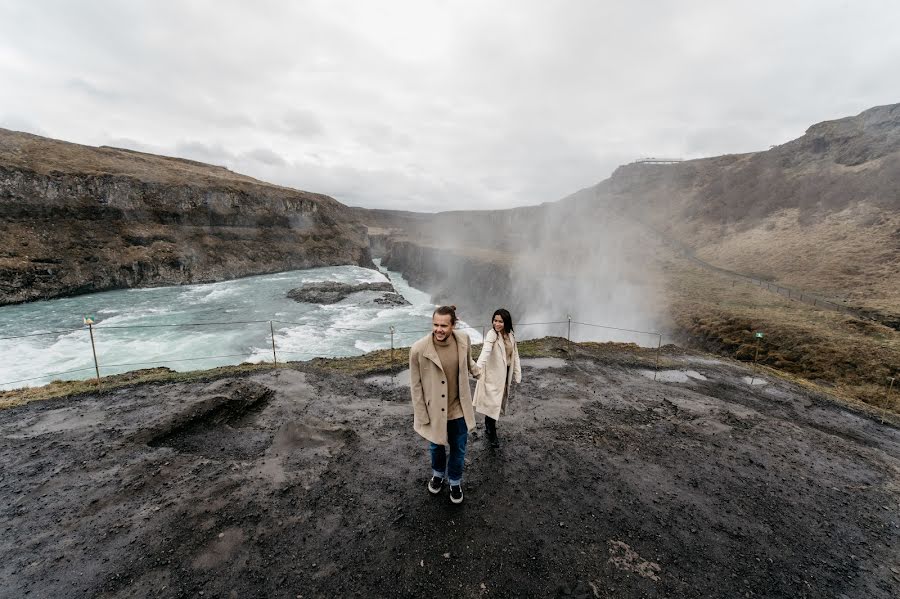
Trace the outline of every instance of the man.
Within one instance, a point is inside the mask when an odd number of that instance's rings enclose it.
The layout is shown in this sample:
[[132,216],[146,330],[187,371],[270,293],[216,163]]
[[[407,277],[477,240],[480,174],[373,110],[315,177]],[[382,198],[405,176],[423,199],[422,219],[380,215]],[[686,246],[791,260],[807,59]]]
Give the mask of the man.
[[[451,501],[456,504],[463,503],[463,494],[461,485],[468,431],[476,426],[468,377],[469,371],[477,378],[481,371],[470,356],[468,335],[453,330],[457,320],[454,306],[441,306],[434,311],[432,333],[416,342],[410,349],[410,384],[414,415],[414,430],[430,442],[432,476],[427,485],[430,494],[440,494],[445,478],[449,483]],[[449,446],[449,460],[444,446]]]

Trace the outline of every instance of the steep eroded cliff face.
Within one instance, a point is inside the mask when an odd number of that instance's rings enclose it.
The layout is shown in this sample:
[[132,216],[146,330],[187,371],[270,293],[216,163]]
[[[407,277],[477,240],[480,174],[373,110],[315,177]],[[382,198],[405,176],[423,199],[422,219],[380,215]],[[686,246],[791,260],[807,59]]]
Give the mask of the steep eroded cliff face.
[[519,299],[512,296],[511,274],[508,265],[466,256],[446,249],[417,244],[410,241],[389,238],[379,239],[379,247],[383,248],[382,265],[402,274],[412,286],[429,291],[435,304],[456,304],[461,317],[475,323],[486,322],[493,310],[499,307],[507,307],[515,313],[519,313]]
[[0,305],[119,288],[207,282],[278,271],[345,264],[372,266],[365,230],[345,206],[326,196],[270,185],[209,165],[109,148],[93,148],[0,130]]

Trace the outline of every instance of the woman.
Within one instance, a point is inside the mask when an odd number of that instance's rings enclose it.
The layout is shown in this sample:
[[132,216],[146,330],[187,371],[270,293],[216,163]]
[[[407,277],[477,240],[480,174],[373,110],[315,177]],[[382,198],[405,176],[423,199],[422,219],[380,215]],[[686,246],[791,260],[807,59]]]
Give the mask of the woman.
[[489,442],[493,448],[499,448],[499,442],[496,429],[496,422],[501,414],[506,413],[510,387],[513,378],[517,384],[521,382],[521,367],[510,313],[502,308],[495,311],[492,318],[492,328],[485,337],[480,356],[476,366],[482,370],[482,374],[477,383],[473,403],[475,411],[485,415],[485,426]]

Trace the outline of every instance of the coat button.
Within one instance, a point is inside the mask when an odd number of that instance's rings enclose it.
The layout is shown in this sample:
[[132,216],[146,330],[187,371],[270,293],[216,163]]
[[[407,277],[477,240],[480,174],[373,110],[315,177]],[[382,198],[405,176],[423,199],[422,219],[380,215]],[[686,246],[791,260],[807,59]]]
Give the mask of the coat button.
[[441,408],[441,411],[444,411],[444,408]]
[[441,384],[445,384],[445,381],[441,381]]
[[445,396],[445,394],[442,394],[441,397],[444,398]]

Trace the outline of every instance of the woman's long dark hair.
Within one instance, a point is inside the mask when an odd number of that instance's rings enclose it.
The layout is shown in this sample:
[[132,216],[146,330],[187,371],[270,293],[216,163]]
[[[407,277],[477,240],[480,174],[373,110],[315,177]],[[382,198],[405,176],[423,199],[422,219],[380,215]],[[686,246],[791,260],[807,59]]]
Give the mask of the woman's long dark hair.
[[498,315],[503,319],[504,323],[504,331],[508,334],[514,331],[513,324],[511,316],[508,310],[502,308],[496,310],[493,314],[491,320],[493,323],[493,318]]

